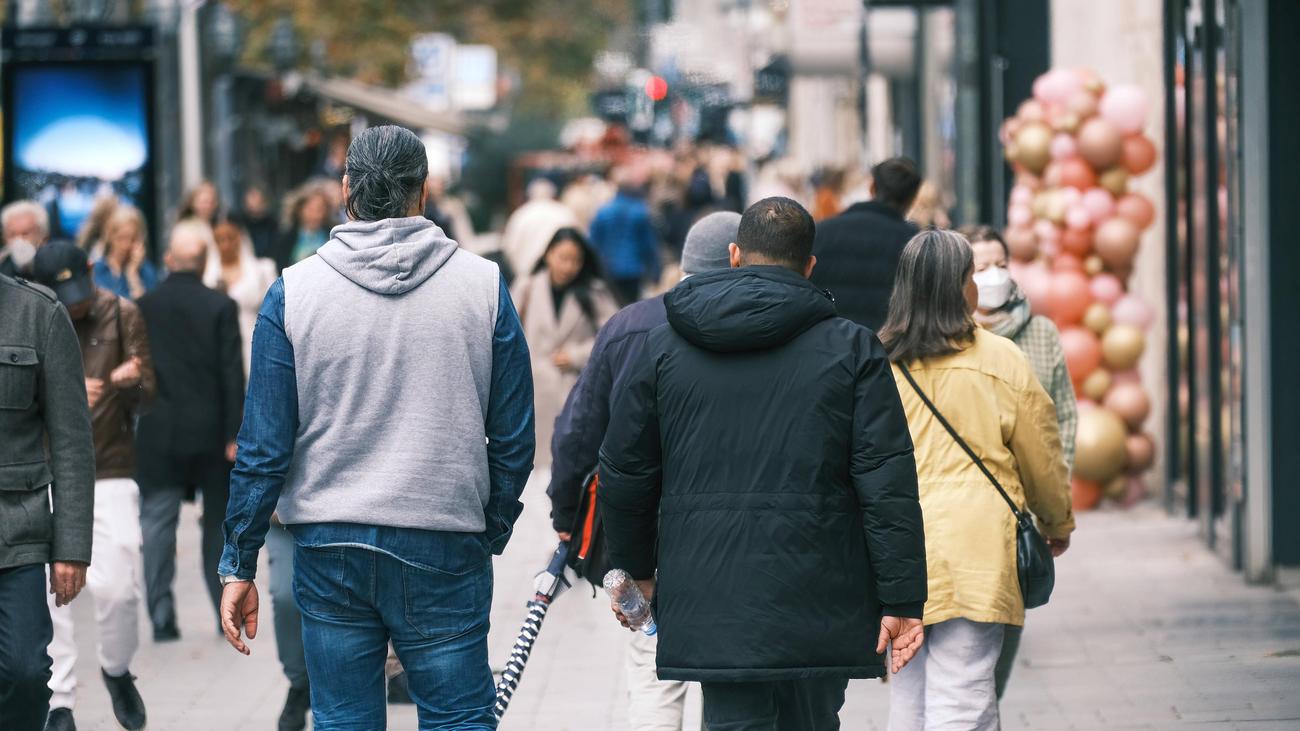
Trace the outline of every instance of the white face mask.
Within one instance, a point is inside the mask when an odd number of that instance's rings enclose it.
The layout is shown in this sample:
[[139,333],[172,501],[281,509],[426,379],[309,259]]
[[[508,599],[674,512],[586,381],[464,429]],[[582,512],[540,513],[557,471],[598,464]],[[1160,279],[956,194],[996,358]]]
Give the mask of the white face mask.
[[978,289],[978,304],[980,308],[991,310],[1002,307],[1010,298],[1014,286],[1008,270],[1003,267],[994,266],[974,274],[973,279]]
[[34,259],[36,252],[36,246],[28,240],[19,238],[15,238],[8,242],[8,247],[13,262],[18,269],[25,269]]

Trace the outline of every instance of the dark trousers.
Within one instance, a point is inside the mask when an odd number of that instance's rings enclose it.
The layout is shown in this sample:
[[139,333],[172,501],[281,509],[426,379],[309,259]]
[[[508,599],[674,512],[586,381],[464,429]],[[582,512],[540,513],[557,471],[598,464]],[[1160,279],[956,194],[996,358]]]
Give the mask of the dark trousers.
[[176,570],[176,542],[181,502],[196,489],[202,496],[201,570],[214,610],[214,617],[219,627],[219,608],[222,591],[217,570],[224,542],[222,530],[229,494],[230,466],[221,454],[173,460],[170,477],[142,471],[140,479],[141,497],[141,519],[146,595],[150,618],[155,628],[175,626],[176,616],[173,588]]
[[47,651],[53,632],[46,596],[46,575],[44,563],[0,569],[0,729],[7,731],[41,731],[44,727],[51,693],[48,687],[52,663]]
[[703,720],[708,731],[834,731],[840,728],[838,713],[844,702],[847,678],[811,678],[810,679],[764,682],[702,682],[703,700]]

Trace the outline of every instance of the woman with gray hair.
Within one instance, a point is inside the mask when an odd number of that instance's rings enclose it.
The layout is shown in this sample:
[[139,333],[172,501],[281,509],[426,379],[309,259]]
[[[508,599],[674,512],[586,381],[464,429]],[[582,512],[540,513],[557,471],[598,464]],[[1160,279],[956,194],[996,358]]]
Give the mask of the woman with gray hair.
[[[1016,521],[1006,499],[1035,514],[1054,556],[1065,552],[1074,526],[1066,468],[1054,406],[1016,344],[978,327],[973,317],[978,299],[971,246],[959,233],[930,229],[915,235],[902,252],[886,321],[879,335],[890,357],[914,445],[926,541],[928,599],[923,611],[927,642],[891,684],[890,731],[916,731],[941,728],[996,729],[1000,725],[993,677],[1006,625],[1022,626],[1025,607],[1017,575]],[[962,440],[983,467],[957,443]],[[1000,491],[985,474],[995,477]]]
[[532,380],[528,349],[498,266],[461,249],[422,215],[427,191],[427,156],[419,137],[401,127],[383,126],[362,131],[349,148],[343,185],[350,222],[335,227],[317,253],[286,269],[267,294],[254,334],[249,384],[225,524],[227,540],[221,562],[223,631],[234,648],[249,653],[240,631],[256,635],[258,596],[252,580],[273,509],[293,537],[293,591],[298,606],[316,730],[385,727],[384,661],[389,640],[403,664],[421,728],[494,728],[494,685],[487,659],[487,631],[492,592],[492,555],[502,553],[523,505],[517,500],[531,470],[534,453]]

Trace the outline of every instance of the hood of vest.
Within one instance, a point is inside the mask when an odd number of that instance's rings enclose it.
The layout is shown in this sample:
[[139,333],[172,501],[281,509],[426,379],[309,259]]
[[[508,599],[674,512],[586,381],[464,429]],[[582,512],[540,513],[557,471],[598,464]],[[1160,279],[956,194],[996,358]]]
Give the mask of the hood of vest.
[[332,228],[330,240],[317,251],[319,257],[345,278],[372,292],[388,295],[400,295],[419,287],[445,264],[459,247],[438,226],[421,216],[364,222],[352,221]]

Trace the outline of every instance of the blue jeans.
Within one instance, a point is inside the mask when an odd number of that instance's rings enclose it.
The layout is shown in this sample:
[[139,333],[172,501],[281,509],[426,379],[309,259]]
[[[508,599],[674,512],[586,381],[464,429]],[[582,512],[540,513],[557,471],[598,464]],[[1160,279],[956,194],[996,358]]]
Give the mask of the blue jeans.
[[302,615],[302,630],[310,683],[314,728],[318,731],[371,731],[387,727],[384,667],[389,639],[405,669],[411,696],[417,706],[420,730],[445,729],[492,730],[497,726],[492,710],[496,695],[487,655],[487,637],[493,585],[491,563],[485,552],[478,556],[448,556],[437,566],[418,567],[376,550],[351,545],[301,546],[295,548],[294,593]]
[[52,625],[46,599],[46,575],[44,563],[0,569],[0,729],[7,731],[41,731],[44,727],[51,693],[48,686],[51,675],[51,659],[46,649],[52,638]]

